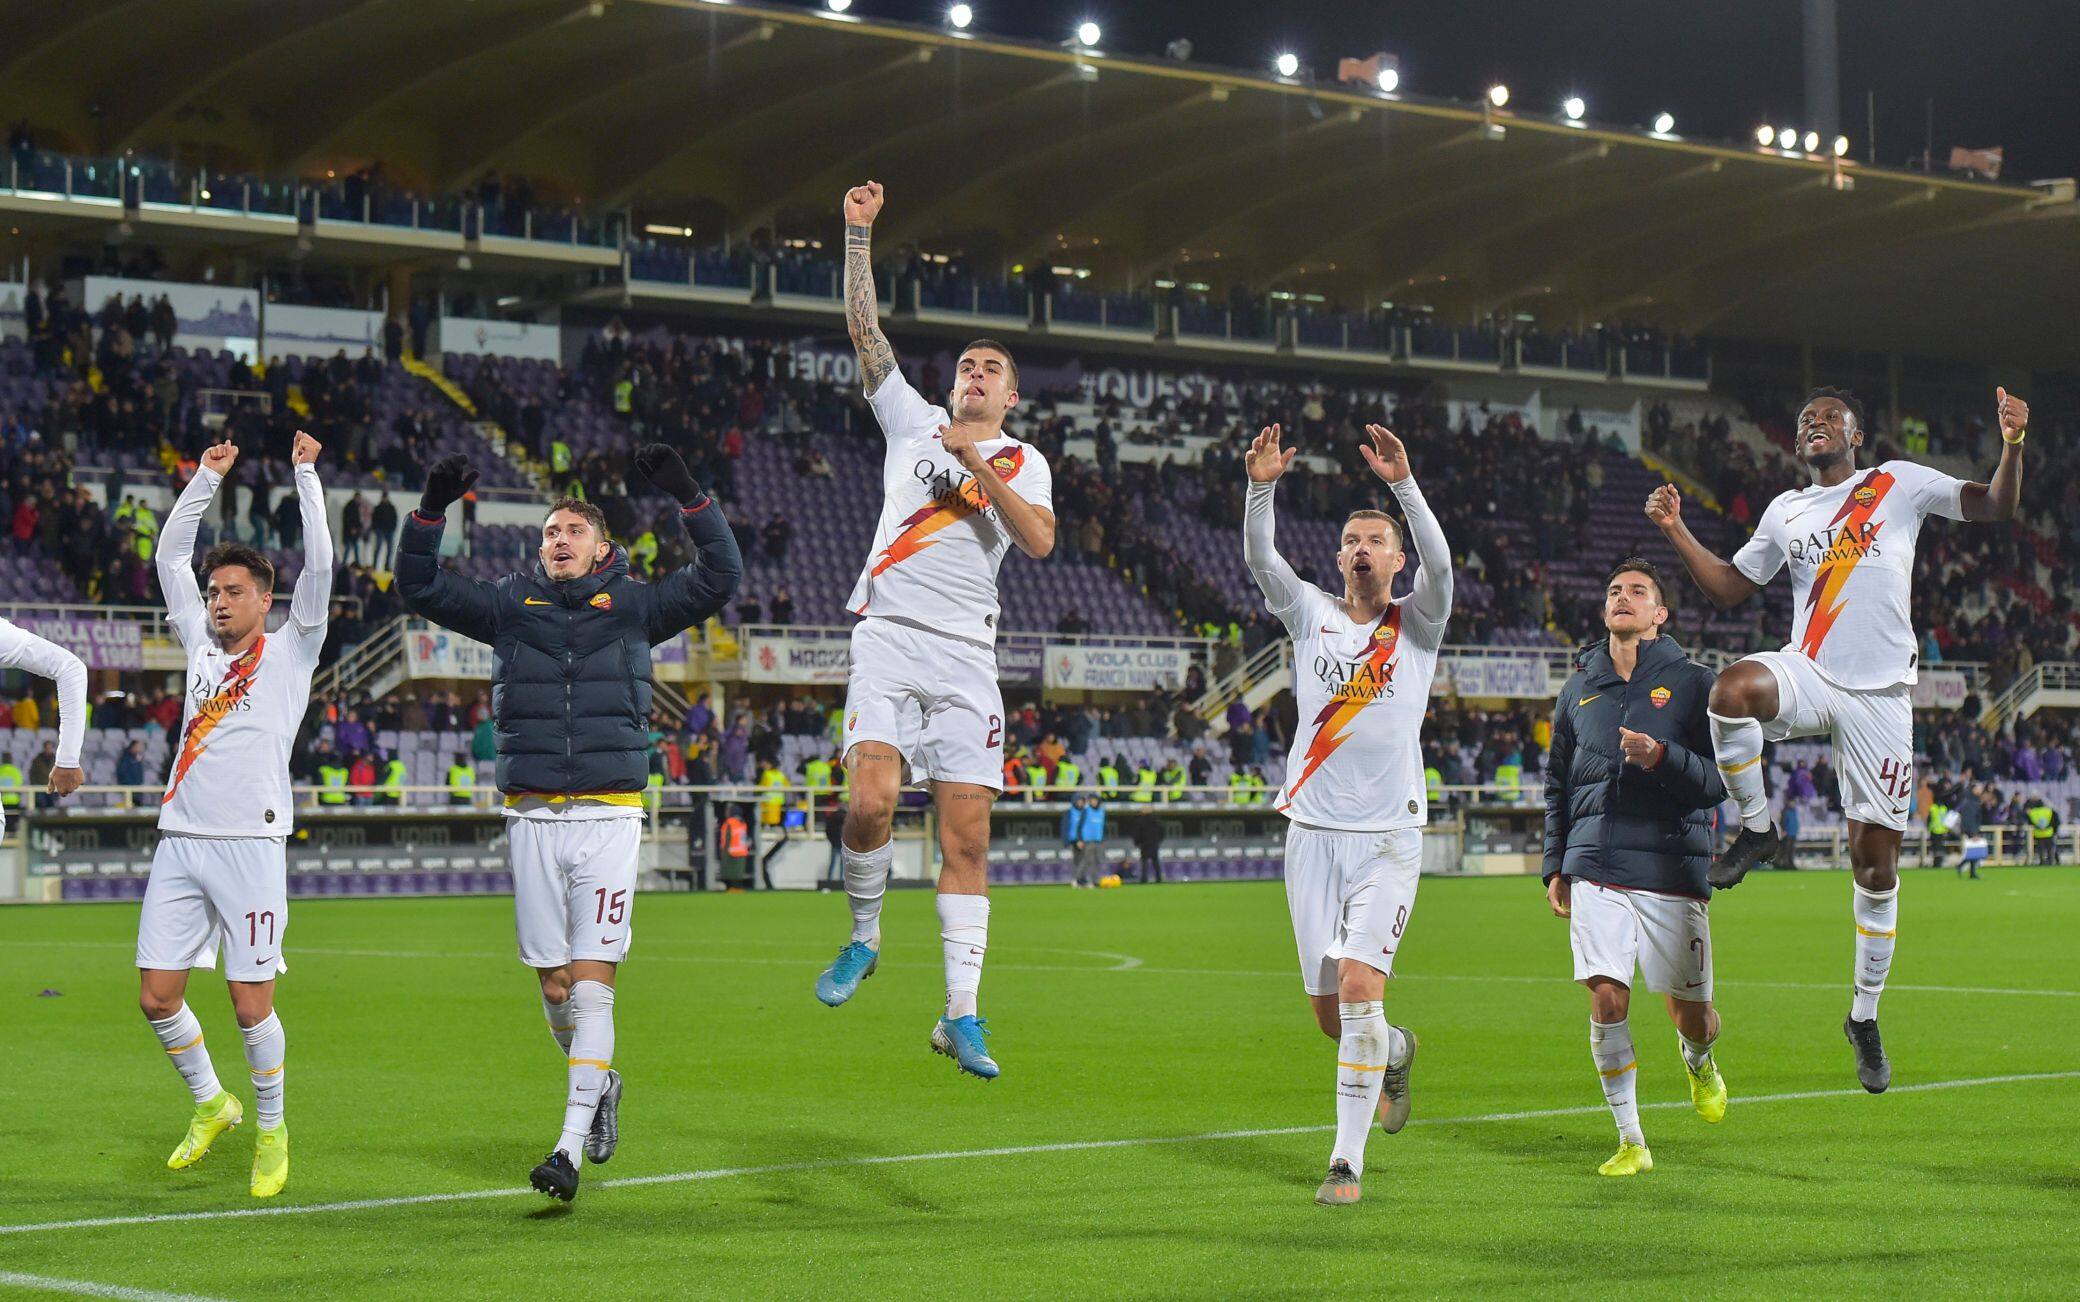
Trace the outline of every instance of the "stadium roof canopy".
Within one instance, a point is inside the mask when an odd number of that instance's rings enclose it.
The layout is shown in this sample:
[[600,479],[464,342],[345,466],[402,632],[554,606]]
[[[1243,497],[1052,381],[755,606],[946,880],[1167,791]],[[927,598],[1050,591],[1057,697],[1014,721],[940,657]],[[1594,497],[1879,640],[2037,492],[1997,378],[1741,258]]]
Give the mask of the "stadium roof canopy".
[[2036,191],[1676,137],[1158,59],[1143,59],[729,0],[310,0],[253,6],[249,0],[77,0],[16,8],[0,64],[0,112],[64,148],[103,153],[131,150],[237,170],[306,175],[382,160],[392,179],[437,190],[461,187],[493,167],[584,202],[739,240],[758,227],[832,236],[842,187],[871,176],[889,187],[881,242],[965,250],[982,265],[1046,262],[1090,268],[1093,286],[1140,285],[1160,276],[1315,293],[1346,307],[1416,301],[1453,318],[1516,310],[1559,325],[1633,316],[1682,330],[2042,366],[2070,366],[2069,333],[2080,312],[2080,207]]

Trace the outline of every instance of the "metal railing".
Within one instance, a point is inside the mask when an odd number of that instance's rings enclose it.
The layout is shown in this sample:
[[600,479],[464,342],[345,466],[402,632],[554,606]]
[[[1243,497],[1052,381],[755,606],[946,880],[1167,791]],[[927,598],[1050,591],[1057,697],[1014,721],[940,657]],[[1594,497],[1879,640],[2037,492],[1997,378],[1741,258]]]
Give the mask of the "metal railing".
[[1230,703],[1241,697],[1256,683],[1282,670],[1290,670],[1292,649],[1289,639],[1278,638],[1262,648],[1238,667],[1209,685],[1207,691],[1190,705],[1193,712],[1210,721],[1221,717]]
[[401,614],[379,626],[332,665],[321,668],[312,678],[311,692],[319,700],[343,697],[361,689],[402,660],[404,652],[403,638],[412,617]]

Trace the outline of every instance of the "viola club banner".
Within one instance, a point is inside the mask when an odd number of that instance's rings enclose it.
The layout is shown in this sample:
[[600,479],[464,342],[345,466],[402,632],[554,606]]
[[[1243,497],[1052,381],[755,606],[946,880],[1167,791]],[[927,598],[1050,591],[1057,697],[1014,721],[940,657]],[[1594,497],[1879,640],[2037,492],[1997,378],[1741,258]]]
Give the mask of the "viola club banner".
[[1045,686],[1058,689],[1137,691],[1177,688],[1183,684],[1193,656],[1188,647],[1100,647],[1054,644],[1047,647],[1045,655]]
[[25,618],[14,621],[22,628],[70,650],[90,669],[143,669],[142,624],[135,620],[106,620],[67,618]]

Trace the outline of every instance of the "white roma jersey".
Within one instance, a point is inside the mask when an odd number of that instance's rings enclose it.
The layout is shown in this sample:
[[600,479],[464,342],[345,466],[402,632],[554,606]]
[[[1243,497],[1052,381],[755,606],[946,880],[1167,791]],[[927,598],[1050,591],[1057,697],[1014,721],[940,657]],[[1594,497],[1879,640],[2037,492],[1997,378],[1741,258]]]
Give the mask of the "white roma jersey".
[[1779,495],[1766,508],[1752,538],[1735,554],[1732,563],[1750,581],[1764,585],[1789,562],[1794,586],[1794,622],[1788,651],[1805,655],[1836,685],[1853,690],[1879,690],[1917,681],[1919,651],[1911,621],[1910,600],[1916,544],[1923,519],[1932,514],[1962,520],[1962,480],[1909,461],[1888,461],[1831,487],[1813,486]]
[[[948,412],[921,397],[897,367],[868,398],[887,439],[883,478],[884,500],[870,556],[846,604],[855,615],[896,619],[926,630],[993,647],[999,620],[997,574],[1013,539],[971,474],[940,445],[940,427],[952,424]],[[989,467],[1030,505],[1052,512],[1052,471],[1037,448],[1004,435],[977,446]]]
[[333,563],[322,487],[313,468],[299,465],[295,474],[306,547],[305,565],[297,583],[287,621],[239,655],[228,654],[215,642],[191,562],[198,526],[222,477],[200,469],[167,517],[157,566],[169,607],[168,620],[188,655],[188,676],[182,726],[158,821],[160,831],[202,837],[284,837],[293,829],[290,754],[308,702],[311,681],[326,634]]
[[1245,556],[1273,614],[1281,618],[1293,640],[1297,726],[1276,808],[1297,822],[1318,828],[1358,832],[1384,832],[1425,825],[1428,816],[1420,737],[1453,591],[1450,551],[1437,522],[1411,476],[1391,486],[1404,515],[1408,547],[1419,564],[1414,591],[1391,604],[1377,621],[1355,623],[1331,595],[1299,579],[1273,546],[1273,485],[1251,484],[1245,508]]

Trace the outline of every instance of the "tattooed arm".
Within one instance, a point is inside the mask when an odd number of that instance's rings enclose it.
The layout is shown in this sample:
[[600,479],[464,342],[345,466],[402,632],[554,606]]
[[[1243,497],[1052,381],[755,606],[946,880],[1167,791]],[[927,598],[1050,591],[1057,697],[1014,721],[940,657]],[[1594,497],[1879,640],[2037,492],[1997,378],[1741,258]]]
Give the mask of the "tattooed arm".
[[844,282],[848,329],[856,349],[864,391],[870,398],[897,366],[894,351],[878,324],[877,292],[871,265],[870,239],[872,222],[883,204],[883,187],[872,181],[847,191],[841,204],[846,224]]

